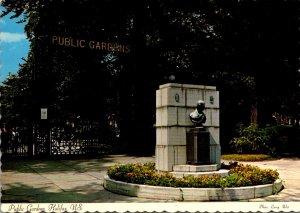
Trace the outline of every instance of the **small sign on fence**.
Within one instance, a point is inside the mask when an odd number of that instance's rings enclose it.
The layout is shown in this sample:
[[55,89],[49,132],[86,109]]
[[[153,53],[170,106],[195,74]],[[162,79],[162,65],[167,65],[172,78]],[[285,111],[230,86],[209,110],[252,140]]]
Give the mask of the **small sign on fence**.
[[41,108],[41,120],[46,120],[47,118],[47,108]]

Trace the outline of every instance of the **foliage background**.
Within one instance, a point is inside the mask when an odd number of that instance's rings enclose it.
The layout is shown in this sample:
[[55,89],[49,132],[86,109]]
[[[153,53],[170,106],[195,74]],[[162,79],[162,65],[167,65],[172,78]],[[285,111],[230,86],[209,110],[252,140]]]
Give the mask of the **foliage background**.
[[[126,152],[142,153],[146,152],[153,153],[155,142],[155,91],[160,84],[172,81],[169,77],[175,75],[175,82],[182,83],[213,85],[220,91],[221,115],[221,141],[223,151],[230,150],[229,142],[233,136],[234,131],[239,124],[259,123],[263,126],[270,123],[276,123],[272,116],[275,113],[290,118],[292,123],[299,124],[299,1],[269,0],[262,1],[246,0],[230,0],[222,1],[208,0],[192,1],[170,0],[166,1],[158,0],[127,1],[113,0],[93,1],[43,0],[4,0],[0,3],[8,10],[2,14],[16,18],[23,13],[27,22],[25,30],[31,45],[29,54],[22,64],[17,75],[11,75],[1,86],[1,109],[3,121],[11,125],[30,126],[39,119],[39,107],[48,107],[52,123],[63,121],[75,117],[99,121],[104,129],[109,128],[108,117],[113,114],[118,118],[121,139]],[[53,45],[51,39],[53,35],[76,38],[124,43],[132,46],[129,55],[120,53]]]

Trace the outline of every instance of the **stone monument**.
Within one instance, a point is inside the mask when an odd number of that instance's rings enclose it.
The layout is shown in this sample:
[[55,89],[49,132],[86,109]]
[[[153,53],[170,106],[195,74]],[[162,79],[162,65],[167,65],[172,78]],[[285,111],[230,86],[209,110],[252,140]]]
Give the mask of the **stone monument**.
[[[169,83],[160,86],[156,93],[156,169],[159,171],[174,171],[174,167],[196,163],[214,165],[216,169],[220,169],[221,165],[221,151],[219,135],[219,93],[214,86],[193,85],[187,84]],[[203,154],[200,153],[201,159],[193,157],[192,156],[193,162],[187,162],[191,160],[191,158],[188,154],[190,144],[187,142],[189,137],[193,137],[189,133],[195,134],[201,130],[201,132],[205,132],[204,141],[207,141],[206,147],[202,148]],[[193,133],[194,127],[200,127],[197,131]],[[195,111],[195,105],[197,102],[197,108]]]

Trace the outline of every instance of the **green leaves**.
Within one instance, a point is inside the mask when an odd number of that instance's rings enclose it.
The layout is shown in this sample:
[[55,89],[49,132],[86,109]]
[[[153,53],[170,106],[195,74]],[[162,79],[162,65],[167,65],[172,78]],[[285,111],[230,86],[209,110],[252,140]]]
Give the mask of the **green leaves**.
[[239,153],[245,153],[243,154],[252,153],[261,153],[274,154],[274,145],[276,144],[272,144],[272,139],[276,137],[278,134],[278,128],[275,126],[268,126],[264,128],[260,127],[256,124],[251,124],[247,127],[243,126],[245,125],[240,125],[239,129],[237,131],[237,136],[233,138],[230,142],[230,143],[235,150]]
[[[132,1],[110,0],[95,1],[31,0],[4,0],[0,3],[5,10],[1,13],[18,19],[22,13],[27,22],[25,30],[31,45],[27,63],[29,73],[35,73],[38,90],[37,104],[54,106],[56,111],[63,113],[67,112],[97,119],[107,113],[114,113],[120,115],[122,136],[129,135],[126,142],[131,143],[133,137],[129,131],[140,132],[143,136],[148,131],[139,129],[142,125],[150,132],[154,122],[155,100],[154,95],[158,85],[169,82],[169,76],[175,76],[175,82],[217,86],[220,92],[221,114],[221,124],[226,130],[221,133],[226,138],[231,138],[232,126],[242,121],[247,123],[252,105],[257,106],[258,123],[266,123],[274,111],[298,117],[299,111],[299,89],[297,77],[299,65],[297,44],[299,38],[297,31],[299,27],[297,14],[298,2],[285,0],[247,1],[230,0],[226,1],[186,1],[174,0],[168,1],[158,0]],[[123,55],[67,46],[52,45],[51,40],[52,35],[77,39],[124,43],[130,45],[132,49],[129,54]],[[257,135],[253,138],[244,135],[236,144],[251,144],[254,139],[264,147],[265,136]],[[32,76],[20,76],[25,81],[30,82]],[[248,149],[259,149],[253,143]],[[146,109],[148,113],[142,116],[140,112]],[[138,128],[133,125],[144,122]],[[106,60],[112,56],[115,60]],[[48,97],[43,99],[45,93]],[[99,99],[103,102],[98,104]]]

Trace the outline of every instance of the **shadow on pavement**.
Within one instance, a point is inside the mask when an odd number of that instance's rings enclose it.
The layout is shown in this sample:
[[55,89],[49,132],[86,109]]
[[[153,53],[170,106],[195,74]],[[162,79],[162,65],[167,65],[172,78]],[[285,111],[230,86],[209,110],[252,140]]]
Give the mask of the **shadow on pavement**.
[[4,203],[70,203],[74,202],[79,203],[89,203],[93,202],[97,203],[116,202],[130,202],[135,198],[118,195],[115,195],[107,191],[99,185],[99,190],[89,191],[85,190],[91,187],[90,183],[84,186],[72,188],[71,191],[63,191],[51,192],[52,187],[41,187],[37,188],[26,184],[19,183],[17,184],[9,184],[6,186],[7,190],[3,191],[1,202]]
[[106,173],[107,169],[117,163],[127,163],[146,162],[153,161],[153,158],[128,156],[126,155],[117,155],[112,156],[106,156],[101,158],[87,159],[69,159],[57,160],[53,159],[25,160],[6,161],[2,163],[1,186],[2,195],[1,202],[6,203],[32,203],[30,202],[45,203],[54,202],[59,203],[80,202],[95,203],[118,202],[154,202],[154,200],[144,199],[119,195],[106,191],[103,187],[103,177]]

